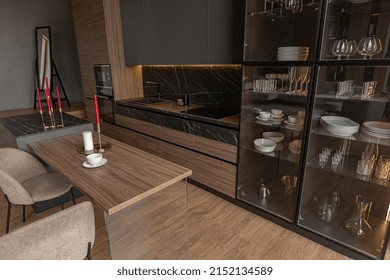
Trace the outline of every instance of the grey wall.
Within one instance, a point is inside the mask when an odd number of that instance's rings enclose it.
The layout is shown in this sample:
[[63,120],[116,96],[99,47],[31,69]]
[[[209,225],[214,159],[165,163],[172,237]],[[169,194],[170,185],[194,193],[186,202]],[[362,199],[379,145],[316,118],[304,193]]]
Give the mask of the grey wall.
[[35,83],[35,27],[40,26],[51,26],[52,38],[52,45],[53,57],[59,72],[70,102],[79,102],[83,100],[82,86],[73,21],[71,10],[70,0],[0,0],[0,111],[12,109],[25,108],[31,108],[34,104],[34,100],[33,91]]

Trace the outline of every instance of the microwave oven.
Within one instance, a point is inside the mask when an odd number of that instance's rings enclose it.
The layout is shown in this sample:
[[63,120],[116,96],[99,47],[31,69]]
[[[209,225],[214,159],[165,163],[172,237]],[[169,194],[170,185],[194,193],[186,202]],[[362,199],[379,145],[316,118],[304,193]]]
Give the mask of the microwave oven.
[[94,70],[96,89],[96,93],[97,95],[101,95],[109,97],[113,97],[112,79],[111,70],[111,65],[109,64],[94,64]]

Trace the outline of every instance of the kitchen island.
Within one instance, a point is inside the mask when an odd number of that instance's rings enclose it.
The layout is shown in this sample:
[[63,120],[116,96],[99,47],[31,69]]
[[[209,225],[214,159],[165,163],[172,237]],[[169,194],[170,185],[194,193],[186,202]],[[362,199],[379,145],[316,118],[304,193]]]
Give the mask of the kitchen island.
[[[102,139],[103,143],[108,143],[112,146],[104,151],[104,158],[108,160],[105,165],[95,168],[86,168],[82,166],[86,156],[80,152],[83,142],[81,133],[33,143],[29,145],[36,155],[46,162],[58,172],[63,174],[88,196],[105,212],[106,229],[109,241],[111,259],[160,259],[169,258],[184,259],[188,258],[188,235],[187,202],[186,178],[192,174],[191,170],[165,160],[103,135]],[[97,139],[95,134],[95,143]]]

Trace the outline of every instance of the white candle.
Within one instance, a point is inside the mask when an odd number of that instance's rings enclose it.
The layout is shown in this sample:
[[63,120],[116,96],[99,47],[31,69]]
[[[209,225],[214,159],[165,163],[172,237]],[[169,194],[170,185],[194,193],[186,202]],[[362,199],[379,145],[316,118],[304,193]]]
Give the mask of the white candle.
[[83,134],[84,150],[89,151],[94,149],[92,134],[92,132],[90,131],[84,131]]

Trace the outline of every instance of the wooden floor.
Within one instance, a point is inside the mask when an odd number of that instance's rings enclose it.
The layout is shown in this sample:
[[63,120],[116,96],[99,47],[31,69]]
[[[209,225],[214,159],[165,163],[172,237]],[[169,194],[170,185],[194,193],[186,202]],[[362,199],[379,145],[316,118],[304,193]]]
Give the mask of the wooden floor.
[[[306,259],[337,260],[349,259],[344,256],[322,246],[258,216],[192,185],[188,185],[189,233],[190,259],[265,259],[274,260],[295,259],[302,260]],[[94,260],[109,260],[108,244],[105,231],[103,212],[95,206],[96,240],[91,254]],[[59,206],[36,215],[31,206],[26,208],[27,224],[61,210]],[[15,204],[12,208],[11,223],[11,231],[22,226],[22,207]],[[6,201],[1,194],[0,201],[0,236],[4,235],[5,231],[6,211]],[[77,198],[77,202],[86,201],[86,197]],[[73,204],[69,202],[64,206],[69,207]]]

